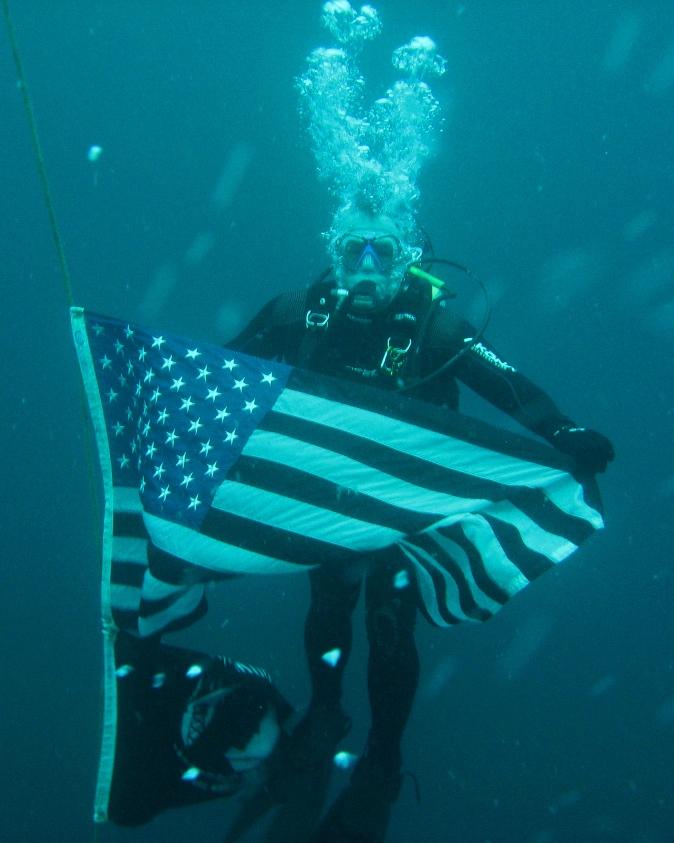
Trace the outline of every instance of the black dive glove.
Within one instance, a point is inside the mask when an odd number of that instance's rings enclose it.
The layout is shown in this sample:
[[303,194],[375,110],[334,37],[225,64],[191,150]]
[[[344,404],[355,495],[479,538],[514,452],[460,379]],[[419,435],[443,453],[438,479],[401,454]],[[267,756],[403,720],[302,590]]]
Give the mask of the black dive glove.
[[609,439],[599,432],[590,429],[568,425],[564,425],[554,432],[550,440],[554,447],[560,451],[573,457],[580,468],[592,474],[605,472],[608,463],[614,459],[614,449]]

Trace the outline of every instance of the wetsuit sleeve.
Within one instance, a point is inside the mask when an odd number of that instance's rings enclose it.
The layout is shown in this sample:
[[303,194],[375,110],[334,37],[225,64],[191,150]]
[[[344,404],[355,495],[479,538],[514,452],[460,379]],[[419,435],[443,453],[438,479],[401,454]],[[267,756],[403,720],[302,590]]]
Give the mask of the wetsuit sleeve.
[[[455,376],[463,383],[528,429],[552,443],[555,432],[565,425],[574,425],[573,421],[561,412],[551,398],[540,388],[499,355],[487,342],[482,339],[456,361]],[[472,327],[464,322],[464,339],[474,335]]]

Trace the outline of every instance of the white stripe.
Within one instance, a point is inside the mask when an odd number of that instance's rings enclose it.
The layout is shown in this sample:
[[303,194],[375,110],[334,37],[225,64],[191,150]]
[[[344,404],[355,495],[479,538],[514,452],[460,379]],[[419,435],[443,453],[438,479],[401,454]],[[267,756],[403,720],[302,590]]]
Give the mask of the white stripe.
[[158,579],[156,579],[149,570],[145,572],[142,588],[142,600],[151,602],[164,600],[165,598],[178,595],[189,590],[190,586],[170,584]]
[[141,600],[141,589],[138,587],[126,585],[113,584],[111,590],[111,598],[113,608],[120,611],[131,611],[138,612]]
[[138,625],[140,636],[146,637],[160,632],[171,623],[189,617],[199,605],[204,593],[204,585],[199,584],[186,589],[184,594],[177,598],[173,604],[164,610],[148,617],[139,617]]
[[112,552],[113,562],[137,564],[147,566],[148,562],[147,557],[147,540],[128,536],[113,536]]
[[114,488],[113,501],[113,508],[116,513],[141,513],[142,507],[139,491],[137,487],[129,487],[117,486]]
[[221,540],[211,538],[187,527],[176,524],[146,512],[144,516],[145,524],[153,543],[161,550],[209,570],[224,573],[282,574],[304,572],[310,567],[287,562],[230,545]]
[[[597,528],[603,526],[601,515],[584,501],[582,487],[567,472],[521,458],[513,457],[402,421],[384,416],[374,412],[309,395],[287,388],[278,398],[273,408],[276,412],[303,419],[381,444],[398,451],[458,472],[511,486],[525,486],[529,488],[553,487],[549,498],[564,512],[584,518]],[[554,487],[555,481],[564,481],[559,488]]]
[[447,627],[450,625],[440,613],[435,585],[429,573],[417,560],[415,556],[418,549],[414,547],[414,554],[406,547],[404,543],[400,543],[401,550],[412,564],[412,569],[414,573],[420,598],[430,618],[435,625],[441,627]]
[[368,550],[381,548],[391,544],[404,535],[395,530],[350,517],[334,511],[298,501],[286,496],[231,481],[224,481],[219,487],[213,500],[214,508],[267,525],[351,550]]
[[510,456],[396,419],[390,418],[371,411],[286,389],[274,405],[274,411],[303,419],[366,439],[420,459],[456,471],[509,485],[536,487],[546,485],[559,476],[569,477],[565,472],[541,464]]
[[[419,513],[441,515],[462,514],[489,506],[491,501],[457,496],[430,490],[393,476],[346,456],[309,443],[298,443],[297,439],[280,434],[259,430],[253,434],[243,450],[244,455],[264,459],[301,470],[357,493],[367,495],[388,504]],[[301,448],[301,460],[297,457]]]
[[502,606],[481,590],[474,577],[469,558],[461,546],[446,536],[431,530],[427,534],[440,548],[443,553],[450,557],[460,570],[473,600],[478,607],[492,614],[498,612]]
[[497,519],[516,527],[525,546],[532,550],[545,556],[557,564],[576,550],[578,546],[564,537],[559,536],[544,529],[536,522],[520,510],[509,501],[500,501],[492,506],[488,514]]
[[[439,603],[440,593],[437,589],[428,569],[431,568],[441,576],[445,585],[445,603],[449,612],[459,620],[468,621],[474,620],[465,614],[461,607],[459,591],[456,581],[445,569],[441,567],[433,557],[422,548],[411,543],[401,542],[400,546],[409,558],[414,562],[417,575],[417,582],[422,576],[423,584],[421,591],[425,605],[429,608],[428,594],[432,589],[435,593],[435,605]],[[443,620],[441,625],[448,626],[447,622]],[[422,560],[421,564],[417,559]]]
[[459,524],[468,539],[473,543],[480,555],[488,575],[510,598],[527,585],[529,581],[519,569],[507,556],[487,521],[479,515],[465,517]]
[[603,517],[598,511],[588,505],[584,498],[583,487],[574,481],[570,475],[565,475],[557,480],[544,490],[546,496],[562,511],[588,521],[594,529],[601,529],[604,525]]

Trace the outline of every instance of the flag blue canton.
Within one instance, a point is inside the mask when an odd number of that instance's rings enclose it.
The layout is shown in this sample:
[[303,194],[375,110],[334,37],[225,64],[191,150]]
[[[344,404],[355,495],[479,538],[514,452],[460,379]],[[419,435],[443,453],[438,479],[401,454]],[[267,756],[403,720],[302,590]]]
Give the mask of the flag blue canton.
[[206,515],[216,490],[240,455],[246,442],[284,388],[291,369],[285,365],[261,360],[208,345],[192,345],[172,335],[155,334],[103,317],[86,314],[86,326],[109,442],[114,486],[138,487],[144,510],[196,528]]

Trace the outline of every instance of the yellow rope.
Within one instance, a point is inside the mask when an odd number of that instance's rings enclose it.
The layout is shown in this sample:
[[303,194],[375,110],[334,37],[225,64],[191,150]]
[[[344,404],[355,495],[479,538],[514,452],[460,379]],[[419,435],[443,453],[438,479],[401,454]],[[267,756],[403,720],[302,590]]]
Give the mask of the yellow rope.
[[[17,76],[17,86],[21,93],[34,150],[37,169],[49,218],[50,227],[58,258],[60,270],[68,305],[72,306],[74,301],[71,278],[60,233],[49,186],[44,158],[31,99],[24,72],[9,7],[7,0],[1,0]],[[92,440],[90,431],[85,437],[85,452],[92,495],[91,499],[95,504],[98,500],[98,491],[95,479],[95,475]],[[87,418],[86,401],[82,384],[81,383],[81,394],[83,417]],[[99,840],[98,825],[93,823],[93,843]],[[100,531],[95,527],[97,542],[100,547]],[[85,429],[89,428],[85,420]],[[101,506],[96,506],[98,512]]]
[[33,108],[23,68],[10,12],[7,0],[1,0],[17,75],[17,85],[21,93],[35,153],[37,168],[48,213],[50,226],[58,257],[62,279],[69,305],[73,305],[73,297],[71,280],[55,213],[46,172],[45,164]]

